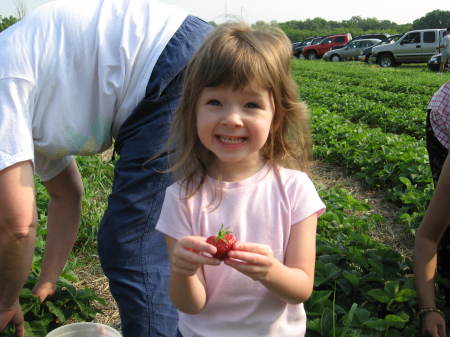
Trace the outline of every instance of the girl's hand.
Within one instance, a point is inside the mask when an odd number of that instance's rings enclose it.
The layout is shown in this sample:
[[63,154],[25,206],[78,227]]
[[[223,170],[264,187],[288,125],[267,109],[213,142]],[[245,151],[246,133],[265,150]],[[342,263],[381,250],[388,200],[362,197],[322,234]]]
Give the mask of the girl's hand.
[[49,296],[53,295],[56,291],[56,287],[55,283],[48,281],[39,281],[33,288],[32,290],[32,294],[40,299],[41,303],[42,302]]
[[216,247],[206,242],[206,238],[198,236],[186,236],[177,241],[174,248],[171,260],[172,270],[173,272],[188,276],[194,275],[201,266],[205,264],[210,265],[219,265],[221,261],[206,255],[207,254],[214,254],[216,251]]
[[430,337],[446,337],[446,332],[445,321],[441,314],[436,312],[426,312],[422,318],[422,332],[423,336]]
[[228,252],[228,258],[223,262],[241,272],[256,281],[264,281],[271,268],[276,261],[273,255],[273,251],[268,245],[245,242],[239,242],[235,245],[234,249]]

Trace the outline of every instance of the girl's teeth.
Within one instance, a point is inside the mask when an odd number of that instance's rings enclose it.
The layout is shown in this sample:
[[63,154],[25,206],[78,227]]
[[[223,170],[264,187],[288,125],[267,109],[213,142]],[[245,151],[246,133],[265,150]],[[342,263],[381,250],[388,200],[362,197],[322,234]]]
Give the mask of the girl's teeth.
[[230,137],[220,136],[220,140],[225,143],[233,143],[231,144],[242,143],[244,140],[244,138],[232,137]]

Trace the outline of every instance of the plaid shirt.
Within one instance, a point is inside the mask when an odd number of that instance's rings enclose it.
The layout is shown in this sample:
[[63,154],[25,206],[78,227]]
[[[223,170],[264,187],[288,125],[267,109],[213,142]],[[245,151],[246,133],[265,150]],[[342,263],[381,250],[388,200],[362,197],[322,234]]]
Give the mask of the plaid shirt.
[[430,116],[431,125],[434,133],[436,137],[441,143],[445,148],[450,149],[450,81],[441,86],[439,90],[434,94],[428,105],[428,109],[432,110],[431,111]]

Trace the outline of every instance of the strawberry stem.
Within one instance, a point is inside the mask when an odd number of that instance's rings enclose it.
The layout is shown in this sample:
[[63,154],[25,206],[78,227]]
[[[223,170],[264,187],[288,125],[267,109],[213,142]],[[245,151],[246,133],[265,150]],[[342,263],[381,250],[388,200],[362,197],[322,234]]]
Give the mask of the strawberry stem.
[[231,233],[231,231],[222,224],[221,225],[221,226],[218,233],[215,237],[215,243],[216,243],[220,240],[227,242],[226,235]]

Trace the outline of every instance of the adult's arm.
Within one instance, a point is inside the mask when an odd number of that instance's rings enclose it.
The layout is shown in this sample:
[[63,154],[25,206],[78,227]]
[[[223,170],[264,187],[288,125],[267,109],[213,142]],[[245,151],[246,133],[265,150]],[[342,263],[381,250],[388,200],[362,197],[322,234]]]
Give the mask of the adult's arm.
[[34,288],[32,292],[42,300],[54,293],[56,283],[71,251],[75,242],[80,222],[81,204],[83,193],[83,187],[81,177],[75,161],[73,160],[61,173],[44,184],[50,196],[48,208],[48,230],[45,251],[41,271],[40,280]]
[[36,207],[34,193],[34,182],[32,165],[30,161],[24,161],[0,171],[0,287],[0,332],[11,322],[16,326],[16,335],[20,337],[24,336],[23,316],[19,304],[19,294],[28,276],[32,261],[36,231]]
[[[450,155],[448,155],[444,163],[435,191],[416,235],[414,251],[414,268],[418,301],[421,307],[435,307],[436,305],[434,282],[435,273],[437,262],[436,252],[438,244],[450,222]],[[442,324],[443,319],[438,313],[432,312],[425,315],[438,323],[433,324]]]

